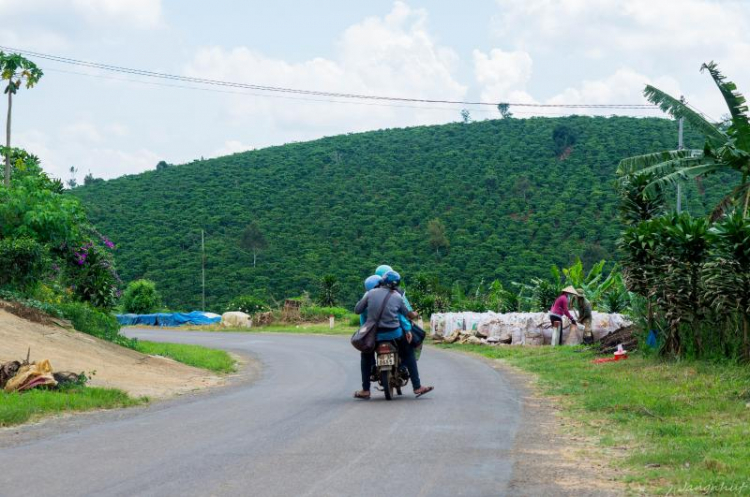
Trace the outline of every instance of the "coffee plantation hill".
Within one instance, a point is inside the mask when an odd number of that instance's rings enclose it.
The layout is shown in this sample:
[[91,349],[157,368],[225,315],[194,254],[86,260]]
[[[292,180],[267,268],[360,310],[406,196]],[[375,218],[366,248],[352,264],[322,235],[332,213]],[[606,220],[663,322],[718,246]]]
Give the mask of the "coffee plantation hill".
[[[201,229],[205,230],[207,308],[218,311],[233,297],[243,294],[269,294],[278,300],[308,291],[315,298],[323,275],[334,274],[340,285],[339,304],[352,305],[363,291],[362,282],[379,263],[391,264],[407,278],[419,272],[438,275],[447,287],[458,283],[470,292],[482,279],[486,284],[498,277],[505,285],[548,274],[551,264],[567,265],[580,255],[586,264],[602,259],[613,260],[620,229],[614,171],[621,157],[676,147],[677,123],[662,118],[575,117],[509,119],[374,131],[330,137],[303,143],[295,143],[175,166],[160,165],[156,170],[77,188],[72,193],[81,199],[97,228],[117,244],[117,266],[125,282],[143,277],[156,282],[168,308],[198,309],[201,301]],[[687,208],[702,212],[722,192],[709,196],[711,181],[705,181],[700,189],[686,184]],[[256,250],[256,266],[250,245],[242,243],[243,234],[252,223],[265,241]],[[701,136],[687,132],[686,146],[702,146]],[[431,237],[428,225],[439,232]]]

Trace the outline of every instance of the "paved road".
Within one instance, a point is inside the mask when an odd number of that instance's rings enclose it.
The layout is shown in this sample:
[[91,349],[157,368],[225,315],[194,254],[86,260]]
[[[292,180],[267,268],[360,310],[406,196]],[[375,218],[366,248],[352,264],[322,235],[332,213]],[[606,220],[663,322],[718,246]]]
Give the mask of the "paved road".
[[65,496],[69,495],[116,496],[155,495],[350,496],[500,496],[524,492],[508,489],[514,462],[510,453],[521,413],[520,394],[502,375],[480,361],[464,355],[433,349],[425,350],[419,367],[426,384],[434,384],[437,390],[417,400],[409,391],[395,401],[386,402],[379,391],[371,401],[357,401],[350,397],[359,384],[358,356],[344,337],[133,330],[128,334],[151,340],[200,344],[255,355],[263,364],[262,376],[256,381],[222,389],[212,393],[142,409],[119,411],[95,416],[73,427],[62,424],[18,445],[0,449],[0,495]]

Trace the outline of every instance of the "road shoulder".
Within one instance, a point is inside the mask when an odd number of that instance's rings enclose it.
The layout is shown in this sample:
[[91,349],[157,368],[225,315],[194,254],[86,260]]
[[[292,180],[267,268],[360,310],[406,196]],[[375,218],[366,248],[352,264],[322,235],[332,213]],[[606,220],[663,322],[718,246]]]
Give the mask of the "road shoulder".
[[617,496],[626,494],[626,487],[619,481],[616,468],[609,462],[619,456],[603,449],[593,438],[585,435],[582,426],[569,417],[562,414],[563,408],[557,399],[539,394],[535,376],[513,367],[501,360],[484,358],[476,354],[469,354],[480,359],[506,377],[518,388],[522,395],[522,416],[511,453],[514,460],[513,474],[509,487],[510,495],[559,496]]

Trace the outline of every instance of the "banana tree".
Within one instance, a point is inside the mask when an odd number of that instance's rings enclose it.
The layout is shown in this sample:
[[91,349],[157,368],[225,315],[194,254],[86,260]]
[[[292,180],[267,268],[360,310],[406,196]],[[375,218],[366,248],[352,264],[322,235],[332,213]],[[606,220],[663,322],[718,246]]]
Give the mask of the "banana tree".
[[655,175],[644,190],[649,193],[654,193],[659,189],[692,179],[723,171],[733,171],[741,173],[741,182],[726,195],[716,207],[712,215],[712,220],[719,219],[732,205],[740,205],[743,217],[747,217],[750,206],[750,126],[747,113],[748,107],[744,96],[738,92],[735,84],[725,79],[714,62],[702,65],[701,72],[708,71],[721,93],[727,105],[731,119],[726,130],[717,123],[713,123],[681,101],[650,85],[645,86],[644,97],[675,118],[683,118],[695,129],[707,138],[703,149],[676,150],[659,152],[626,158],[620,162],[617,173],[625,181],[641,175]]
[[[43,77],[43,71],[32,62],[18,54],[6,54],[0,50],[0,79],[8,81],[7,85],[4,91],[8,96],[8,105],[6,127],[6,150],[11,151],[11,121],[13,97],[24,84],[27,89],[31,88]],[[7,188],[10,188],[11,161],[10,154],[5,154],[5,160],[4,183]]]
[[743,347],[743,357],[745,361],[750,361],[750,219],[745,218],[738,212],[733,212],[714,225],[712,229],[716,241],[713,245],[713,260],[704,267],[704,283],[707,290],[707,296],[715,310],[722,314],[726,315],[728,311],[738,313]]

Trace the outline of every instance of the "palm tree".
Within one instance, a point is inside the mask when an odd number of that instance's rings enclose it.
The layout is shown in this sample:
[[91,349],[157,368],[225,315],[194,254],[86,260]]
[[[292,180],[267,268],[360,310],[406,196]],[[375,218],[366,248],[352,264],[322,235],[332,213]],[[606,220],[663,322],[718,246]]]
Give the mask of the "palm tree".
[[729,81],[721,73],[714,62],[702,65],[701,72],[708,71],[725,99],[731,118],[726,129],[717,123],[713,123],[681,101],[648,84],[644,91],[644,96],[650,101],[675,118],[683,118],[706,137],[706,142],[703,149],[665,151],[626,158],[620,162],[617,172],[621,178],[626,179],[645,174],[653,174],[654,178],[647,186],[646,191],[651,192],[679,182],[723,171],[738,171],[741,175],[741,181],[716,207],[712,216],[713,220],[717,219],[733,205],[741,205],[743,217],[747,217],[750,204],[750,124],[747,113],[748,109],[745,98],[738,92],[735,84]]
[[[43,72],[32,62],[18,54],[6,54],[0,50],[0,79],[9,81],[4,91],[8,96],[8,106],[6,126],[6,151],[11,152],[11,124],[12,96],[17,93],[23,83],[25,83],[26,88],[32,88],[39,80],[43,76]],[[10,153],[5,153],[5,166],[4,183],[6,187],[10,187],[11,162]]]

